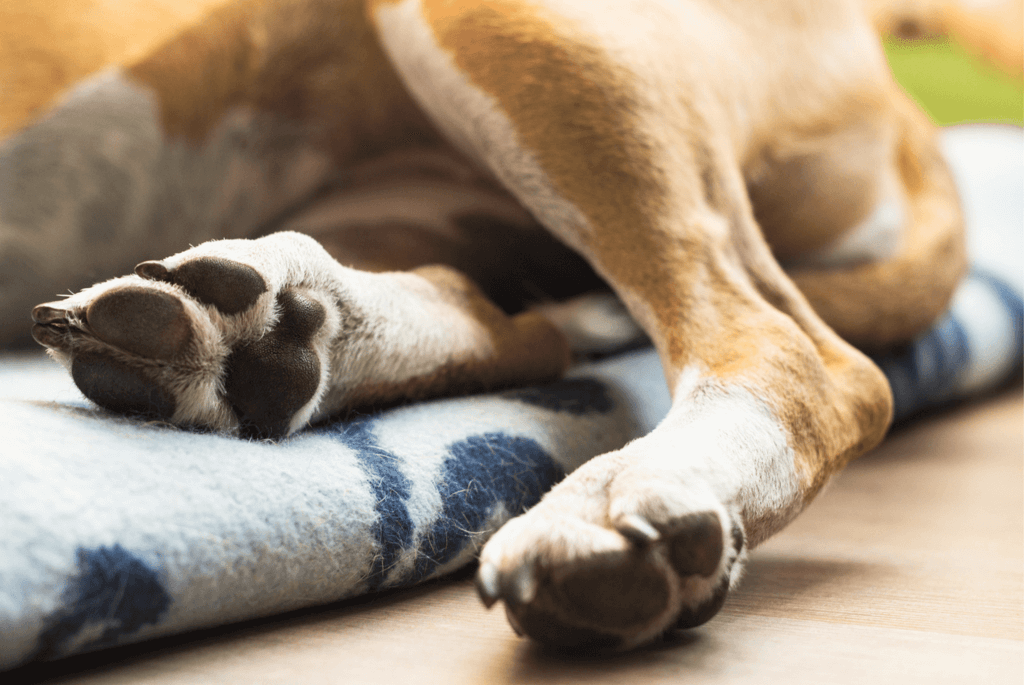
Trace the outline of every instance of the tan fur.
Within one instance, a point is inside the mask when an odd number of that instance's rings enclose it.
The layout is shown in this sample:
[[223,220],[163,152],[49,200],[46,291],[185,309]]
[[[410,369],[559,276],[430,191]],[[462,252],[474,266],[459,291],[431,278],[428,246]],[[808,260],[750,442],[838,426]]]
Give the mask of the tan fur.
[[935,132],[927,119],[902,93],[894,92],[892,105],[904,116],[897,155],[899,172],[910,200],[912,212],[899,251],[892,259],[838,270],[794,270],[790,275],[820,315],[843,337],[866,349],[881,349],[908,339],[928,325],[946,306],[953,288],[967,270],[967,259],[961,229],[962,217],[952,177],[936,149]]
[[[359,2],[324,0],[289,1],[259,0],[231,0],[209,15],[201,24],[182,33],[130,68],[130,75],[159,92],[164,125],[168,132],[198,143],[231,109],[240,108],[278,115],[287,121],[314,126],[316,142],[330,150],[340,165],[382,154],[394,147],[440,143],[434,131],[410,99],[382,54]],[[196,63],[207,65],[202,71],[192,68]]]
[[[603,573],[624,579],[636,574],[631,556],[611,543],[601,527],[616,525],[615,511],[653,521],[661,533],[679,513],[716,501],[678,497],[701,481],[699,461],[712,455],[687,455],[687,436],[699,431],[690,421],[698,397],[715,394],[708,411],[736,396],[757,398],[781,426],[798,483],[795,499],[782,486],[772,507],[719,489],[754,544],[781,528],[845,463],[881,441],[892,415],[892,397],[882,372],[832,330],[779,267],[768,245],[773,242],[795,256],[837,239],[855,227],[879,200],[879,185],[887,175],[900,179],[899,199],[912,205],[900,253],[883,267],[899,282],[938,257],[951,264],[953,275],[895,313],[913,311],[920,319],[894,323],[906,335],[943,311],[964,263],[961,229],[952,187],[912,167],[931,167],[935,143],[900,105],[890,78],[868,43],[869,29],[856,4],[795,2],[770,8],[745,2],[696,3],[672,28],[687,31],[659,59],[675,64],[706,63],[706,56],[742,45],[759,70],[730,65],[708,82],[683,67],[664,81],[656,70],[632,70],[631,52],[608,35],[591,33],[583,7],[558,1],[542,7],[520,2],[481,3],[434,0],[405,0],[375,13],[383,34],[416,24],[415,7],[438,47],[470,85],[461,85],[442,68],[427,76],[413,69],[415,60],[436,59],[426,46],[405,55],[403,42],[385,46],[403,74],[416,84],[449,78],[447,99],[476,87],[491,100],[514,143],[529,152],[528,171],[519,159],[499,154],[441,100],[423,99],[424,107],[477,156],[555,233],[582,252],[618,293],[659,349],[674,401],[669,417],[639,446],[596,459],[549,495],[550,506],[529,512],[520,527],[498,533],[482,556],[483,595],[505,599],[514,623],[543,640],[593,641],[595,632],[635,645],[668,622],[662,606],[676,606],[700,615],[732,568],[730,562],[706,581],[677,581],[671,566],[654,573],[667,584],[664,601],[640,620],[642,630],[593,620],[566,598],[576,584],[600,586]],[[754,181],[782,215],[759,227],[746,190]],[[829,178],[804,205],[792,158]],[[524,190],[539,170],[569,221]],[[816,52],[839,34],[855,48],[814,64]],[[580,503],[580,490],[609,493],[608,512]],[[875,321],[856,320],[850,330],[861,341],[880,337]],[[543,532],[545,527],[568,528],[587,522],[574,539]],[[860,278],[861,297],[878,296],[876,281]],[[947,216],[926,212],[938,197],[954,210]],[[674,542],[650,547],[652,561],[671,551]],[[734,513],[712,514],[724,531]],[[679,486],[662,492],[655,483],[677,479]],[[608,559],[590,571],[590,554]],[[622,32],[634,30],[622,12]],[[801,221],[791,207],[810,212]],[[619,12],[605,3],[596,12]],[[616,503],[615,491],[633,505]],[[609,601],[595,603],[614,614]],[[781,453],[766,463],[784,463]]]
[[[785,526],[848,461],[881,441],[892,415],[892,396],[882,372],[849,342],[873,348],[907,340],[942,313],[965,266],[961,216],[930,125],[893,83],[871,27],[889,21],[857,0],[690,0],[619,3],[608,0],[233,0],[125,67],[131,85],[154,97],[168,148],[203,152],[227,121],[241,114],[266,115],[275,126],[294,127],[312,150],[328,153],[334,184],[325,195],[308,188],[306,214],[291,217],[292,226],[318,235],[332,255],[301,234],[279,233],[251,241],[208,242],[160,262],[165,275],[207,255],[246,266],[266,283],[246,312],[222,314],[178,281],[129,277],[36,309],[37,338],[69,364],[79,349],[114,357],[122,373],[153,368],[190,421],[226,430],[244,422],[219,387],[230,385],[227,357],[276,336],[284,300],[300,297],[325,311],[317,331],[295,333],[321,377],[289,388],[304,403],[278,435],[355,406],[551,379],[567,368],[570,353],[561,334],[536,311],[507,316],[462,269],[481,281],[491,267],[450,241],[470,239],[495,252],[508,244],[502,232],[529,233],[541,227],[581,254],[610,285],[658,348],[674,404],[653,434],[587,464],[549,494],[539,506],[500,531],[481,556],[481,593],[489,603],[504,598],[514,622],[542,640],[587,642],[602,635],[632,647],[668,628],[676,618],[695,626],[715,613],[740,572],[746,550]],[[165,351],[153,331],[136,340],[113,324],[118,340],[96,340],[80,312],[120,296],[146,307],[157,291],[181,299],[194,339],[207,344],[201,402],[176,391],[191,381],[190,359],[153,360]],[[860,230],[886,199],[907,210],[895,250],[843,265],[780,267],[826,251]],[[422,202],[382,209],[376,222],[361,224],[344,211],[414,186]],[[474,232],[453,226],[453,217],[471,206],[484,217]],[[78,66],[122,59],[105,53]],[[421,266],[436,255],[445,266]]]
[[346,410],[436,396],[455,392],[468,393],[501,389],[513,383],[541,383],[555,380],[565,372],[571,361],[570,351],[563,337],[544,317],[530,311],[511,318],[495,307],[472,281],[459,272],[444,266],[435,265],[416,268],[412,271],[435,285],[449,302],[463,308],[467,316],[484,325],[495,348],[489,353],[467,361],[458,360],[442,364],[430,374],[399,383],[371,383],[354,386],[344,398],[342,408]]
[[[426,2],[422,3],[425,18],[462,71],[500,103],[526,146],[534,152],[558,191],[587,217],[589,228],[561,227],[561,231],[575,231],[591,261],[614,286],[645,301],[655,320],[642,321],[665,357],[670,386],[682,368],[697,360],[718,378],[735,379],[766,394],[789,429],[806,475],[808,500],[833,471],[882,438],[891,413],[891,400],[882,374],[820,322],[772,260],[754,222],[738,178],[723,169],[733,153],[721,142],[727,137],[710,128],[715,104],[693,99],[689,120],[664,122],[674,127],[645,137],[646,123],[629,119],[645,112],[645,96],[631,85],[636,79],[589,44],[575,42],[570,21],[550,19],[524,3]],[[652,163],[651,150],[664,143],[693,151],[695,164],[677,174],[694,173],[698,178],[669,180],[667,170]],[[708,238],[707,223],[723,224],[731,235],[727,243]],[[672,186],[690,189],[694,194],[668,199]],[[946,304],[945,298],[928,308],[933,318]],[[520,71],[503,68],[509,62],[528,66]],[[750,329],[759,331],[756,342],[741,332]],[[672,214],[680,219],[674,226],[665,221]]]
[[0,100],[0,138],[5,138],[39,114],[64,90],[80,79],[108,65],[129,62],[140,58],[224,0],[148,0],[143,3],[128,3],[121,0],[19,0],[0,4],[0,87],[4,93]]

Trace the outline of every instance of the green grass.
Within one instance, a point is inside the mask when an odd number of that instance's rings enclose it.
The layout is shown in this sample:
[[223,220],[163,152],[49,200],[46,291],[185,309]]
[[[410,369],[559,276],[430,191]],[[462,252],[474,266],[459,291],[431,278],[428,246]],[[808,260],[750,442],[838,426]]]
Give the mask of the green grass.
[[958,45],[946,41],[908,42],[891,39],[885,41],[884,46],[893,72],[900,83],[934,120],[939,125],[982,121],[1024,124],[1024,84],[1005,75],[967,52]]

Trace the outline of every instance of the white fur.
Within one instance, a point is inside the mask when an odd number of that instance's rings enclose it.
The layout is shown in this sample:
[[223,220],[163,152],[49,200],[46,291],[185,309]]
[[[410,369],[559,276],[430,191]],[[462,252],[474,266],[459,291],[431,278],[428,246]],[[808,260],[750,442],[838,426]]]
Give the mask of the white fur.
[[365,347],[345,370],[339,369],[338,378],[350,379],[353,384],[380,382],[398,383],[435,372],[444,361],[457,362],[483,358],[493,353],[493,343],[488,332],[474,319],[446,299],[434,285],[419,275],[407,273],[371,274],[352,271],[355,283],[350,291],[353,303],[368,313],[379,317],[379,340]]
[[563,333],[573,351],[579,353],[593,353],[610,352],[642,339],[643,333],[618,298],[610,293],[594,293],[576,297],[568,301],[545,303],[533,308],[553,323]]
[[[398,384],[436,371],[442,364],[483,358],[493,353],[493,344],[488,330],[446,299],[431,282],[413,273],[372,274],[340,266],[312,237],[284,231],[256,240],[215,240],[162,260],[170,270],[187,260],[203,256],[216,256],[253,266],[265,280],[268,288],[253,307],[238,315],[224,316],[213,307],[205,307],[207,316],[215,322],[220,334],[214,337],[227,348],[259,338],[277,322],[276,297],[284,288],[296,288],[322,304],[327,314],[324,325],[313,338],[313,346],[320,361],[321,377],[317,392],[290,421],[291,432],[311,421],[331,414],[344,404],[349,390],[370,383]],[[344,338],[338,300],[356,312],[367,329],[358,331],[354,339]]]
[[491,97],[472,84],[455,66],[450,56],[438,46],[429,27],[424,23],[417,0],[405,0],[400,3],[382,6],[377,12],[382,45],[412,94],[453,144],[484,167],[493,170],[501,182],[547,227],[577,251],[585,248],[576,235],[580,232],[589,232],[587,220],[578,209],[559,195],[533,153],[522,146],[512,123]]
[[678,457],[691,473],[700,475],[719,499],[729,507],[738,507],[747,525],[748,543],[755,547],[768,535],[776,532],[798,514],[802,506],[800,479],[796,468],[794,451],[789,443],[786,431],[767,405],[744,388],[704,380],[694,384],[695,369],[688,369],[681,375],[673,408],[651,438],[673,441],[676,455],[682,449],[686,453]]
[[787,266],[843,267],[860,263],[885,261],[893,257],[899,248],[908,217],[905,198],[893,170],[882,177],[880,198],[871,214],[840,237],[835,243],[815,252],[789,262]]

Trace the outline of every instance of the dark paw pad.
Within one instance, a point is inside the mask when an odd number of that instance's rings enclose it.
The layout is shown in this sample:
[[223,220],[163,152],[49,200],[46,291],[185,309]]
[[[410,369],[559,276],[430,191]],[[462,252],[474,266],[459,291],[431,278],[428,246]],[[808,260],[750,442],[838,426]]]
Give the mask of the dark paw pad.
[[101,340],[123,350],[153,359],[169,359],[175,357],[185,349],[192,336],[192,329],[183,305],[176,297],[163,292],[137,287],[126,287],[106,293],[90,304],[86,312],[86,319],[94,335]]
[[680,576],[698,575],[709,578],[717,569],[723,553],[722,530],[718,515],[712,512],[691,513],[672,521],[668,527],[667,536],[671,563]]
[[[722,608],[728,595],[730,584],[729,575],[725,574],[716,586],[711,598],[694,608],[684,610],[677,619],[676,627],[682,629],[697,627],[705,623],[715,616]],[[745,536],[740,526],[734,523],[731,529],[731,540],[736,557],[740,555],[745,546]],[[721,530],[718,526],[718,517],[709,513],[698,516],[713,516],[719,539],[721,539]]]
[[642,630],[664,610],[670,595],[668,583],[662,572],[648,562],[640,550],[625,554],[617,553],[592,557],[583,564],[560,576],[557,582],[540,583],[535,597],[528,603],[521,603],[510,596],[506,598],[506,608],[512,623],[521,632],[541,642],[562,647],[609,648],[619,646],[622,638],[616,632]]
[[150,379],[142,370],[133,368],[105,355],[93,353],[85,353],[75,357],[72,363],[72,378],[83,394],[98,405],[115,412],[126,414],[137,414],[152,418],[168,420],[173,416],[176,406],[173,396]]
[[724,577],[716,587],[712,596],[702,604],[692,609],[685,609],[677,619],[676,628],[685,629],[697,627],[705,623],[715,616],[723,606],[728,595],[729,587],[728,577]]
[[530,637],[545,644],[558,648],[575,648],[584,647],[589,650],[615,649],[623,643],[619,636],[569,624],[554,615],[537,610],[522,611],[506,605],[506,615],[510,624],[518,635]]
[[284,436],[295,413],[313,397],[319,384],[320,368],[319,360],[308,343],[325,321],[325,309],[318,303],[294,292],[286,291],[277,296],[281,314],[276,328],[259,340],[236,350],[227,359],[226,394],[240,422],[243,436],[251,438],[278,438]]
[[632,552],[624,557],[619,554],[611,555],[606,562],[600,555],[589,560],[587,565],[576,569],[560,582],[560,603],[570,609],[573,615],[579,617],[589,624],[606,625],[622,627],[642,627],[663,611],[669,597],[668,584],[662,573],[644,560],[640,552]]
[[222,313],[230,315],[237,314],[250,308],[267,289],[266,282],[254,268],[231,260],[215,257],[200,257],[186,262],[171,272],[159,262],[144,262],[135,267],[136,274],[149,280],[157,280],[172,283],[181,287],[191,296],[202,303],[214,306]]

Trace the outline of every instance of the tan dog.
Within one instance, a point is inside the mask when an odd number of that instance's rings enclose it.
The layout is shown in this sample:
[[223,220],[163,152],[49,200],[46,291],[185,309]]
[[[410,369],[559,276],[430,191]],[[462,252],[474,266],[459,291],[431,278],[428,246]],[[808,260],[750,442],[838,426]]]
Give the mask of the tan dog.
[[[68,368],[82,392],[104,407],[259,437],[278,437],[354,406],[551,378],[569,364],[573,308],[530,310],[531,284],[560,297],[582,294],[597,283],[588,265],[608,283],[658,349],[673,396],[672,411],[651,435],[586,463],[525,514],[503,527],[483,550],[477,584],[487,605],[503,599],[516,629],[553,644],[639,645],[672,627],[698,625],[717,613],[749,550],[786,525],[847,462],[883,438],[893,405],[885,377],[853,344],[877,348],[909,339],[942,312],[965,266],[958,201],[929,124],[892,82],[866,10],[858,2],[811,0],[544,0],[237,0],[168,6],[144,19],[100,2],[96,18],[67,22],[67,32],[101,47],[55,56],[54,77],[0,110],[7,175],[20,185],[0,198],[0,259],[6,260],[3,322],[44,287],[79,286],[153,256],[195,247],[34,310],[34,337]],[[61,16],[51,0],[23,1],[25,42],[46,54],[45,20]],[[43,117],[41,105],[69,81],[110,62],[118,65],[82,83]],[[187,31],[175,28],[215,3],[215,12]],[[36,54],[27,48],[2,57],[2,69]]]

